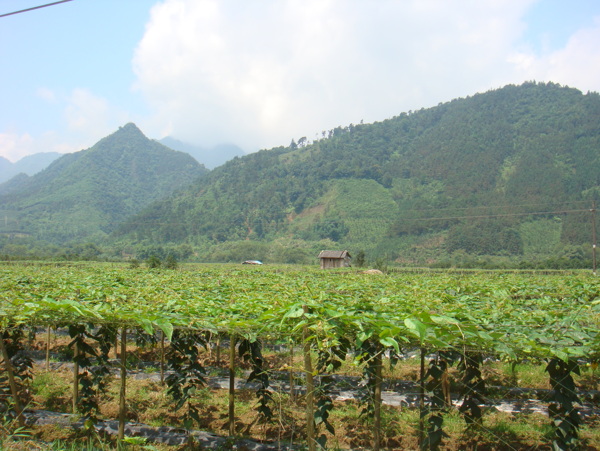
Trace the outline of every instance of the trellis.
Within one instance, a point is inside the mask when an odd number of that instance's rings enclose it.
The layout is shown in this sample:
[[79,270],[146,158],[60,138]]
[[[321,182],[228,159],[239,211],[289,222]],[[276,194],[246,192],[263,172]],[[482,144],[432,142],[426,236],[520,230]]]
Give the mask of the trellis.
[[[229,370],[233,381],[237,355],[250,361],[253,369],[250,378],[260,381],[258,414],[263,422],[270,419],[269,375],[263,366],[259,343],[279,339],[303,349],[307,407],[307,444],[310,450],[324,445],[325,431],[333,431],[328,417],[333,405],[326,392],[317,390],[312,379],[315,370],[324,374],[334,372],[350,352],[364,369],[368,388],[364,404],[365,413],[374,418],[373,449],[379,449],[382,439],[380,430],[382,355],[398,355],[402,349],[419,349],[421,358],[420,391],[422,419],[419,433],[422,447],[434,449],[444,440],[443,415],[447,408],[442,384],[448,364],[457,359],[465,392],[460,409],[469,427],[482,421],[477,405],[485,384],[480,374],[481,353],[512,361],[527,357],[546,361],[556,397],[551,410],[556,428],[555,446],[567,450],[575,444],[579,422],[575,407],[576,395],[569,381],[570,374],[577,371],[577,360],[598,361],[600,350],[598,286],[586,275],[561,278],[506,275],[439,276],[417,275],[374,278],[346,271],[331,274],[291,271],[240,270],[232,267],[208,268],[200,274],[182,271],[161,273],[105,268],[101,273],[92,268],[27,268],[12,267],[3,269],[3,293],[0,304],[2,319],[2,354],[17,419],[22,423],[21,384],[26,383],[27,365],[19,373],[5,344],[22,326],[69,327],[74,354],[73,410],[85,415],[91,427],[97,419],[95,394],[101,385],[108,354],[118,334],[121,347],[119,439],[123,439],[126,390],[126,344],[128,331],[162,336],[170,343],[170,354],[166,358],[175,376],[166,379],[177,408],[185,408],[189,426],[198,418],[192,391],[205,383],[197,358],[198,346],[206,345],[206,336],[228,337],[230,345]],[[229,435],[234,435],[235,391],[230,384]],[[426,365],[426,355],[436,357]]]

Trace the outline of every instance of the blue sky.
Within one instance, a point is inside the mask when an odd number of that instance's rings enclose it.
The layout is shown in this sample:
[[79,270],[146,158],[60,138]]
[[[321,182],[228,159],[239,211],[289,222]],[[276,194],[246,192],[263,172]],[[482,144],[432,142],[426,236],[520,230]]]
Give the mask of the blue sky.
[[[205,147],[225,142],[236,143],[248,152],[285,144],[304,136],[314,139],[321,131],[352,123],[378,121],[412,110],[528,80],[551,81],[586,91],[600,91],[600,1],[594,0],[307,0],[76,0],[0,19],[0,99],[0,155],[14,162],[25,155],[46,151],[70,152],[85,149],[129,121],[135,122],[148,137],[158,139],[168,135]],[[51,0],[0,0],[0,14],[44,4]]]
[[571,2],[566,0],[546,0],[533,3],[523,18],[527,26],[522,40],[532,46],[536,52],[540,53],[559,49],[565,46],[571,36],[581,29],[597,27],[597,21],[600,17],[600,3],[596,0],[584,0]]

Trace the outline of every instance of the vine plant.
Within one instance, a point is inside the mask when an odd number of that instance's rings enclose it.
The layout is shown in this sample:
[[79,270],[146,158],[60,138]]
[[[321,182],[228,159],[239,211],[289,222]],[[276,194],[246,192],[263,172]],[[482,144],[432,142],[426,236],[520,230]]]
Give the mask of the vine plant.
[[[68,345],[74,349],[73,357],[76,373],[74,383],[75,392],[74,397],[74,405],[79,413],[83,415],[86,427],[90,428],[97,423],[99,411],[99,397],[106,387],[106,378],[110,374],[109,355],[112,345],[115,341],[116,333],[114,328],[107,326],[102,326],[93,334],[93,325],[76,324],[68,326],[68,332],[73,341]],[[97,348],[93,345],[96,341]],[[92,343],[87,342],[92,339]]]
[[581,421],[578,410],[574,404],[580,402],[578,397],[575,392],[575,385],[571,373],[579,374],[579,367],[575,359],[570,359],[566,361],[556,358],[552,358],[547,365],[546,370],[549,374],[551,386],[553,390],[552,400],[549,406],[549,414],[553,420],[554,432],[553,448],[556,450],[571,450],[578,449],[578,430]]
[[23,345],[24,330],[22,326],[5,330],[0,336],[2,348],[2,356],[6,370],[5,374],[0,375],[0,414],[5,423],[16,419],[20,426],[24,426],[24,420],[22,414],[23,406],[27,404],[31,399],[30,384],[32,380],[32,375],[33,361],[25,352]]
[[[225,334],[243,321],[248,334],[261,334],[267,325],[271,334],[281,338],[296,334],[296,343],[303,343],[307,386],[312,379],[311,351],[335,346],[335,341],[344,337],[361,344],[369,340],[375,341],[356,348],[357,354],[362,350],[368,391],[365,413],[375,412],[378,357],[376,342],[390,349],[398,340],[412,349],[427,349],[430,353],[451,347],[467,350],[459,366],[463,391],[460,409],[471,429],[482,422],[479,406],[486,391],[481,373],[481,355],[474,350],[496,353],[515,360],[523,356],[539,359],[550,358],[548,370],[556,394],[552,409],[554,423],[557,427],[556,449],[567,449],[576,440],[579,418],[573,407],[576,401],[571,376],[578,368],[567,361],[569,357],[596,358],[600,334],[598,326],[600,311],[596,281],[586,277],[546,278],[542,282],[531,276],[463,276],[459,282],[454,275],[404,276],[402,282],[395,278],[367,279],[362,276],[303,272],[254,273],[250,285],[247,277],[238,272],[207,271],[199,285],[197,275],[172,274],[153,272],[144,277],[132,274],[128,284],[114,284],[115,275],[123,269],[91,271],[87,268],[28,267],[26,271],[16,266],[1,268],[0,318],[3,325],[2,342],[11,345],[14,324],[32,325],[105,323],[118,324],[125,329],[140,327],[148,333],[161,329],[169,340],[174,327],[190,328],[174,333],[169,359],[173,375],[169,376],[169,391],[177,401],[177,409],[187,406],[187,420],[195,420],[199,414],[193,399],[194,390],[204,386],[204,372],[198,361],[198,346],[206,346],[199,332],[218,317],[224,319],[214,331]],[[93,341],[98,329],[77,327],[73,331],[73,346],[82,349],[77,358],[93,387],[94,371],[84,365],[86,356],[91,361],[104,353]],[[331,405],[324,395],[319,406],[308,413],[307,431],[318,420],[327,427]],[[421,377],[423,383],[432,383],[433,400],[439,402],[435,390],[441,369],[441,361],[429,366],[428,379]],[[249,292],[247,299],[237,299],[236,315],[232,315],[232,293]],[[434,416],[442,413],[432,401],[429,412]],[[257,380],[265,381],[257,365],[253,373]],[[16,283],[24,272],[32,283]],[[556,325],[563,327],[557,340]],[[431,438],[439,429],[430,427]],[[327,392],[325,379],[322,384],[323,394]],[[86,296],[78,296],[80,285]],[[4,361],[13,362],[14,353]],[[365,309],[365,299],[373,300]],[[86,343],[96,354],[86,351]],[[257,355],[250,347],[247,355]]]
[[485,381],[483,378],[481,369],[482,361],[482,354],[472,351],[465,351],[462,355],[458,367],[461,377],[461,382],[463,387],[462,402],[459,409],[467,424],[468,429],[476,428],[481,425],[483,416],[482,411],[479,405],[485,402],[484,398],[486,391]]
[[168,388],[167,393],[177,402],[173,410],[177,411],[187,405],[183,423],[187,428],[191,427],[194,421],[199,425],[201,421],[198,408],[193,401],[193,396],[197,390],[206,386],[206,372],[199,362],[200,346],[206,347],[206,340],[201,332],[174,330],[170,347],[167,354],[168,368],[173,372],[165,378]]
[[376,342],[372,340],[366,340],[361,344],[359,357],[358,359],[360,363],[364,363],[362,383],[363,387],[360,392],[359,399],[359,403],[363,406],[360,415],[370,418],[374,417],[375,405],[376,364],[377,362],[375,358],[374,358],[378,351],[378,348]]
[[[317,428],[322,424],[329,433],[335,434],[335,429],[328,419],[333,408],[333,400],[329,393],[334,385],[334,381],[331,374],[336,372],[342,365],[350,349],[350,342],[343,337],[333,345],[329,347],[323,347],[318,350],[318,354],[316,366],[317,373],[322,374],[316,387],[315,391],[317,399],[314,415],[314,421]],[[325,448],[327,438],[325,434],[321,434],[317,439],[317,443],[323,448]]]
[[272,394],[269,388],[269,374],[268,370],[264,365],[264,360],[262,354],[262,346],[260,341],[255,339],[253,340],[244,338],[239,341],[238,352],[239,356],[251,364],[252,370],[247,380],[248,383],[254,380],[258,381],[260,385],[256,393],[258,400],[258,420],[260,424],[269,423],[273,418],[273,412],[270,406],[273,402]]
[[443,428],[443,415],[451,405],[449,389],[448,374],[447,370],[450,362],[450,356],[448,352],[439,351],[434,359],[430,361],[428,369],[425,375],[424,387],[429,394],[429,405],[421,414],[426,420],[429,425],[427,430],[427,434],[422,444],[422,448],[427,449],[437,450],[442,443],[442,439],[448,437]]

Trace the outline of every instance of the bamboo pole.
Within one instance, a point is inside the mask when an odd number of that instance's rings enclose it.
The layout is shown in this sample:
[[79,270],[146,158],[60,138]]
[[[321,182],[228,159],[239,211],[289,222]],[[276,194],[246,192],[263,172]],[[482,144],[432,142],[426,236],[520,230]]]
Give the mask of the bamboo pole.
[[374,399],[374,434],[373,451],[379,451],[381,442],[381,417],[382,395],[382,348],[380,343],[378,341],[376,348],[376,355],[374,356],[375,376]]
[[25,423],[23,415],[23,409],[19,398],[19,394],[18,389],[15,378],[14,373],[13,367],[4,342],[4,338],[0,335],[0,344],[2,356],[3,358],[8,376],[11,392],[14,402],[15,409],[17,416],[17,420],[19,427],[24,427]]
[[229,435],[234,437],[235,433],[235,336],[231,334],[230,338],[229,359],[229,408],[228,412],[229,418]]
[[73,359],[73,380],[72,393],[73,391],[72,400],[72,413],[76,414],[78,410],[77,407],[79,395],[79,365],[77,360],[78,356],[78,346],[76,340],[74,344]]
[[160,353],[160,382],[164,387],[165,381],[165,335],[163,331],[161,331]]
[[49,326],[47,327],[46,348],[46,357],[45,361],[46,371],[50,371],[50,361],[49,363],[50,357],[50,351],[51,331],[51,327]]
[[[308,326],[304,325],[303,329],[304,355],[304,360],[306,383],[306,414],[307,442],[309,451],[316,451],[316,439],[314,417],[314,388],[313,373],[311,355],[311,348],[309,340],[309,333]],[[303,309],[305,314],[308,313],[308,307],[304,304]]]
[[119,409],[118,443],[121,443],[124,438],[124,431],[126,416],[126,378],[127,374],[126,361],[126,356],[127,331],[124,326],[121,331],[121,339],[120,362],[120,386]]
[[290,345],[290,349],[289,372],[289,383],[290,389],[289,393],[291,401],[295,400],[294,374],[294,344],[293,341]]

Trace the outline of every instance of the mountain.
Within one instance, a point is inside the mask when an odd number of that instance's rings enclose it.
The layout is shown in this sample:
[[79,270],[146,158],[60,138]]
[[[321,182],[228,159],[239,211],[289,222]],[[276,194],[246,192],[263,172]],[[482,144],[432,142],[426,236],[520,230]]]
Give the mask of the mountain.
[[[591,236],[590,207],[600,196],[600,96],[555,84],[528,82],[406,113],[378,123],[341,126],[324,133],[322,139],[262,151],[231,160],[168,199],[155,204],[124,223],[115,233],[116,239],[142,248],[149,243],[171,246],[184,242],[198,247],[207,259],[231,260],[253,258],[284,261],[313,259],[315,250],[326,248],[364,250],[369,258],[383,257],[401,262],[428,264],[463,255],[494,256],[533,259],[588,252]],[[284,243],[274,251],[273,242]]]
[[209,169],[213,169],[236,157],[242,156],[245,154],[242,149],[234,144],[222,144],[209,148],[205,148],[180,141],[172,137],[166,137],[158,141],[162,144],[172,149],[188,153],[200,163]]
[[34,175],[47,167],[48,165],[61,156],[61,154],[56,152],[44,152],[26,156],[14,163],[0,156],[0,184],[10,179],[18,174]]
[[2,183],[2,181],[9,180],[7,179],[11,177],[4,174],[7,174],[9,170],[10,171],[13,165],[13,163],[7,159],[1,156],[0,157],[0,183]]
[[17,192],[21,189],[26,188],[29,182],[30,178],[27,174],[21,172],[19,173],[0,185],[0,197],[8,194],[13,192]]
[[40,173],[27,178],[21,177],[1,186],[0,213],[4,221],[0,223],[0,233],[26,235],[48,242],[58,244],[76,240],[98,239],[111,232],[120,223],[154,201],[184,187],[208,171],[187,154],[175,151],[147,138],[134,124],[130,123],[86,150],[61,156]]

